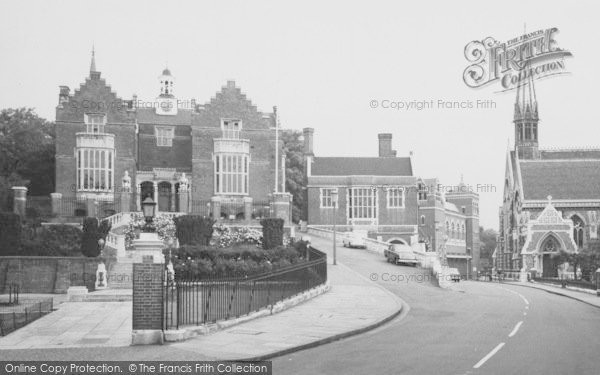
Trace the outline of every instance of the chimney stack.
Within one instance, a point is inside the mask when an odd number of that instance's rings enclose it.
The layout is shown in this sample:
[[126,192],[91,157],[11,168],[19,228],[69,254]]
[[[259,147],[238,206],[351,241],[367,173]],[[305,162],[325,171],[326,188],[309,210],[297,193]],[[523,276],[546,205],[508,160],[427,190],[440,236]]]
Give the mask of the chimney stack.
[[380,133],[379,135],[378,133],[379,143],[379,157],[395,157],[396,155],[396,151],[392,149],[392,134],[390,133]]
[[305,155],[309,156],[313,156],[314,155],[313,150],[313,137],[314,129],[312,128],[304,128],[303,130],[304,144],[304,151]]

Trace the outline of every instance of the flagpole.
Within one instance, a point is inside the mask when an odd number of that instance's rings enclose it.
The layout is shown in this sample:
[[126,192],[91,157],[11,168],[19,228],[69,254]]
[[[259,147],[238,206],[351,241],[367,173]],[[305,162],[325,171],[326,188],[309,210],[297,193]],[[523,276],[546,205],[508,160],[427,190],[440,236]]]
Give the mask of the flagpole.
[[279,150],[278,146],[279,140],[279,117],[277,111],[277,107],[275,106],[273,107],[275,118],[275,172],[275,188],[274,192],[278,194],[279,188],[278,190],[279,168]]

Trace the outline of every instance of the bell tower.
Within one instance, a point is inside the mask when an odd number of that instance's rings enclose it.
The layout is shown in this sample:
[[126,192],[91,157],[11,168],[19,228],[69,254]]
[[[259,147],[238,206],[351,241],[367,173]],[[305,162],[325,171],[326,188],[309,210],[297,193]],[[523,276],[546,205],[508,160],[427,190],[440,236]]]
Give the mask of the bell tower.
[[156,113],[162,115],[177,115],[177,100],[173,93],[174,81],[175,80],[168,68],[165,68],[162,73],[159,77],[160,87],[160,94],[157,99]]
[[529,73],[529,77],[517,87],[517,94],[514,112],[515,140],[515,149],[520,159],[535,159],[539,158],[538,140],[538,125],[539,121],[538,112],[538,107],[533,79],[526,66],[521,73]]

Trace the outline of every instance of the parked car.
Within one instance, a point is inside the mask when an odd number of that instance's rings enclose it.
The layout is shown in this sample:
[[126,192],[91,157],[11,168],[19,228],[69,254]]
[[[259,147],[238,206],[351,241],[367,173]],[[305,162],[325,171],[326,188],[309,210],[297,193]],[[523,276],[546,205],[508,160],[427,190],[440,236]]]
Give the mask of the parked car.
[[366,244],[365,240],[368,236],[368,232],[361,230],[354,230],[356,231],[346,232],[343,237],[343,246],[351,248],[354,247],[366,248]]
[[390,244],[388,248],[384,251],[384,255],[387,261],[396,264],[404,264],[411,265],[417,267],[418,261],[410,246],[403,244]]
[[461,278],[460,272],[455,268],[449,268],[449,274],[452,281],[456,282],[460,282]]

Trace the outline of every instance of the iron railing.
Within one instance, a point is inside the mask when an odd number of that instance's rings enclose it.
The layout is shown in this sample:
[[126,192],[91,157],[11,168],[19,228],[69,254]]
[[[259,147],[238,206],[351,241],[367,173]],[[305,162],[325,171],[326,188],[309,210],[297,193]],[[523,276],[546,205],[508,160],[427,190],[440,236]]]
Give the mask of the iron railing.
[[283,268],[267,273],[257,275],[241,277],[196,279],[190,278],[183,278],[165,282],[163,326],[165,330],[172,329],[177,329],[181,326],[196,326],[239,317],[261,309],[271,307],[276,303],[313,288],[326,282],[327,278],[327,270],[326,255],[318,250],[310,248],[307,262]]
[[22,327],[39,318],[48,313],[53,312],[53,299],[52,297],[39,300],[22,300],[19,304],[6,307],[0,307],[0,336],[4,336],[12,332],[17,329]]
[[8,298],[5,302],[4,299],[0,299],[0,304],[11,305],[15,305],[19,303],[19,300],[20,288],[19,284],[18,284],[13,283],[6,286],[7,292],[8,293],[4,293],[8,296]]
[[556,278],[538,277],[534,277],[533,280],[537,282],[543,283],[547,283],[566,287],[569,286],[581,288],[585,289],[596,290],[596,284],[593,282],[582,280],[576,280],[569,278]]

